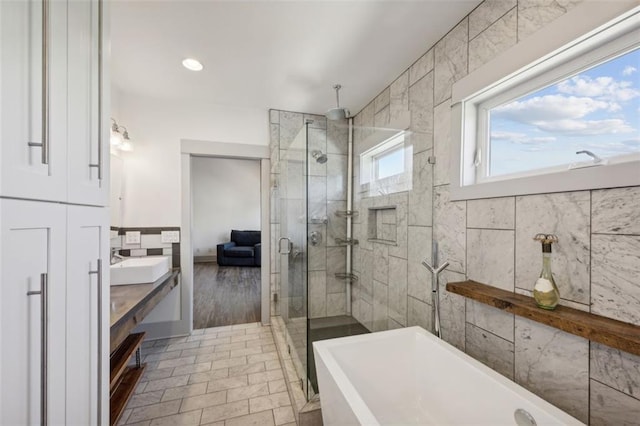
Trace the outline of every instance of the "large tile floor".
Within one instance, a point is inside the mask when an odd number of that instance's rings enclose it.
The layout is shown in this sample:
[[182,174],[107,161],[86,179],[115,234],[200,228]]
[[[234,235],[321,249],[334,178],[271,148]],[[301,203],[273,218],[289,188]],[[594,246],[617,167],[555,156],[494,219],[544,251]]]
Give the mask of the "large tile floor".
[[204,425],[229,426],[252,425],[295,425],[295,420],[283,373],[274,342],[271,327],[252,323],[196,330],[191,336],[143,342],[143,362],[147,362],[147,369],[141,382],[123,414],[119,424],[156,426],[165,425]]

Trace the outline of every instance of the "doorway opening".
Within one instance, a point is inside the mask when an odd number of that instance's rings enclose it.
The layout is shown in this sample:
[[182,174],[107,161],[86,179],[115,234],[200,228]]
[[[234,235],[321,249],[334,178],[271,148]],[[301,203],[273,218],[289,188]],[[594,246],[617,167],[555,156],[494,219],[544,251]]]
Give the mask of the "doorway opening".
[[196,156],[191,157],[192,215],[191,243],[193,256],[193,329],[201,329],[261,321],[261,256],[262,252],[261,237],[261,160]]

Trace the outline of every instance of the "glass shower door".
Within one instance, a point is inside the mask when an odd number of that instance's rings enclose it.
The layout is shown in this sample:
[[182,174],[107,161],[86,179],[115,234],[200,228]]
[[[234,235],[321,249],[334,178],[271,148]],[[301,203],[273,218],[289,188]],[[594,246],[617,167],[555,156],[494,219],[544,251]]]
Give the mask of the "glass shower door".
[[281,254],[281,315],[287,329],[286,338],[289,352],[298,375],[302,379],[302,383],[305,394],[307,394],[307,321],[307,161],[307,125],[304,125],[289,147],[283,153],[281,160],[281,236],[279,250]]

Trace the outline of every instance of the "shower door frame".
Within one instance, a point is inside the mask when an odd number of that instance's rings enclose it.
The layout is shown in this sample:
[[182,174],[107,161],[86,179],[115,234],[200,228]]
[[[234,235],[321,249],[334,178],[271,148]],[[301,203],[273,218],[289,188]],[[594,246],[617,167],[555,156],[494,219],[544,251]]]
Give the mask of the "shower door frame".
[[[280,314],[284,322],[286,331],[285,340],[292,358],[296,372],[301,381],[305,397],[309,398],[307,343],[308,335],[308,219],[308,136],[309,122],[305,122],[286,153],[287,157],[281,159],[280,164],[285,166],[285,171],[281,173],[280,188],[285,190],[281,195],[281,203],[280,214],[281,218],[280,237],[288,239],[290,253],[281,253],[284,242],[279,239],[278,251],[281,255],[280,262],[281,301],[280,306]],[[289,291],[292,284],[289,279],[291,275],[296,276],[296,271],[290,269],[298,266],[291,259],[297,246],[300,248],[299,254],[302,262],[300,273],[301,285],[301,307],[303,316],[299,317],[301,324],[304,317],[304,341],[298,346],[292,336],[298,336],[295,329],[293,333],[289,327],[293,327],[290,315],[290,307],[294,295]],[[290,161],[297,161],[302,167],[299,184],[302,190],[302,199],[292,198],[288,186],[291,176],[289,176],[289,165]],[[288,202],[297,202],[302,202],[297,221],[303,224],[298,230],[287,229],[287,225],[291,219]],[[297,140],[300,135],[305,136],[300,150],[290,149]],[[302,234],[294,236],[292,230]],[[296,241],[296,236],[300,236],[300,241]],[[291,156],[296,155],[295,160]]]

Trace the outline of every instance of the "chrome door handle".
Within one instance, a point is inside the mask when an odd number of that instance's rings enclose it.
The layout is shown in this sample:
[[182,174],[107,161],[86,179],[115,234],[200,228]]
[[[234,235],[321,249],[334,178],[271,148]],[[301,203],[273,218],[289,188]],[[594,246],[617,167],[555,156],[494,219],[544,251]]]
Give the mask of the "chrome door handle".
[[[288,255],[290,254],[293,247],[293,245],[291,241],[288,237],[280,237],[278,241],[278,253],[284,255]],[[288,248],[286,252],[282,252],[282,246],[281,242],[286,239],[288,243],[287,246]]]
[[47,378],[48,344],[48,273],[41,273],[41,287],[40,291],[31,291],[27,292],[27,296],[37,295],[41,296],[41,373],[41,425],[46,426],[47,424],[48,411],[47,400],[47,388],[48,382]]
[[41,160],[42,164],[49,164],[49,76],[49,53],[48,49],[49,37],[49,0],[42,0],[42,95],[42,131],[41,142],[28,142],[28,147],[42,147],[42,156]]
[[89,271],[89,275],[97,274],[97,322],[98,326],[97,335],[97,347],[98,357],[97,368],[98,372],[97,381],[97,385],[98,391],[97,396],[98,400],[97,405],[97,424],[100,426],[102,418],[102,339],[102,292],[103,288],[102,273],[102,259],[97,259],[97,270]]
[[103,10],[103,0],[98,0],[98,80],[98,118],[97,122],[98,136],[97,142],[98,148],[98,162],[89,164],[89,168],[97,168],[98,172],[98,180],[103,180],[103,152],[102,154],[103,143],[102,102],[103,99],[102,94],[102,86],[103,78],[102,65],[103,67],[102,58],[102,48],[103,24],[102,20]]

